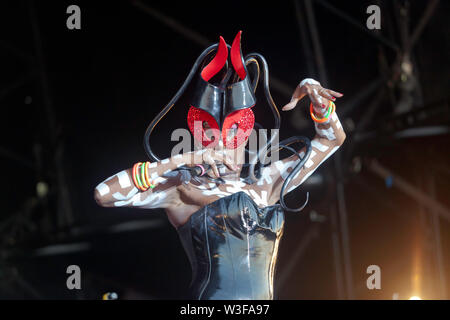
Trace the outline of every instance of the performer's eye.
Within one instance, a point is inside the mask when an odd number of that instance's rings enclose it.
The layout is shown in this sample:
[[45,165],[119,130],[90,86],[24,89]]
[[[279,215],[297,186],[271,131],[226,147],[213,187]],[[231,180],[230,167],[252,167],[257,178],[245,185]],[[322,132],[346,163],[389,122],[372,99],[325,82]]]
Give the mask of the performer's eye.
[[215,138],[213,130],[211,130],[211,127],[207,121],[203,121],[202,125],[203,125],[204,132],[207,138],[211,140],[211,141],[215,141]]
[[202,124],[204,129],[210,129],[211,128],[208,122],[207,121],[203,121],[203,123]]
[[237,133],[238,129],[238,124],[236,123],[234,123],[230,128],[227,133],[227,139],[233,138]]

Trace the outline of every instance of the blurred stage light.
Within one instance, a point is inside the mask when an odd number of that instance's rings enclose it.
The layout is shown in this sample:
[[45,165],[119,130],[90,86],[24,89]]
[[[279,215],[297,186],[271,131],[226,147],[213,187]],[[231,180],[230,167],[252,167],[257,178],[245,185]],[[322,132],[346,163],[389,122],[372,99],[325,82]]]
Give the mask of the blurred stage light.
[[362,162],[360,157],[354,157],[352,160],[351,170],[355,173],[359,173],[361,171],[362,167]]
[[42,181],[39,181],[36,186],[36,192],[39,198],[43,198],[43,197],[47,196],[49,188],[47,183]]
[[117,293],[113,292],[109,292],[104,294],[103,293],[102,300],[117,300],[118,298],[118,297]]
[[412,296],[408,299],[411,300],[423,300],[418,296]]

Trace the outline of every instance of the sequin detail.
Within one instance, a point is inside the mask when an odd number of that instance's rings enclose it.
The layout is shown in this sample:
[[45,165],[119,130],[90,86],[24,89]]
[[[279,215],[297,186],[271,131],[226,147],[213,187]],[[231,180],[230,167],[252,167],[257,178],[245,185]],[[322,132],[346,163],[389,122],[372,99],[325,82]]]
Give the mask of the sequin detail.
[[[235,149],[247,140],[252,131],[254,125],[255,119],[253,111],[249,108],[238,110],[233,112],[226,117],[224,121],[221,135],[224,146],[228,149]],[[194,137],[197,141],[201,141],[202,145],[206,147],[216,147],[220,133],[218,124],[212,116],[207,112],[198,108],[192,107],[189,110],[187,119],[189,128]],[[210,127],[205,130],[203,125],[205,121]],[[232,133],[234,135],[227,139],[227,135],[231,135]]]

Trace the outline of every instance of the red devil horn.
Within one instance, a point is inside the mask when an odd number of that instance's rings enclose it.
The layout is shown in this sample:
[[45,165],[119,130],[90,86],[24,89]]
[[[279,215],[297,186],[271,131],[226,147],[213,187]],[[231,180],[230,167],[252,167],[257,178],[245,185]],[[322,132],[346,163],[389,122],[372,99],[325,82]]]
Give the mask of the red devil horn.
[[215,56],[211,62],[202,70],[201,74],[202,78],[206,81],[208,81],[222,69],[225,64],[227,60],[228,54],[228,49],[224,39],[220,36],[219,44],[217,52]]
[[242,31],[239,31],[237,35],[235,37],[232,44],[231,53],[231,61],[234,68],[241,80],[245,79],[246,75],[246,71],[243,63],[241,47],[241,37]]

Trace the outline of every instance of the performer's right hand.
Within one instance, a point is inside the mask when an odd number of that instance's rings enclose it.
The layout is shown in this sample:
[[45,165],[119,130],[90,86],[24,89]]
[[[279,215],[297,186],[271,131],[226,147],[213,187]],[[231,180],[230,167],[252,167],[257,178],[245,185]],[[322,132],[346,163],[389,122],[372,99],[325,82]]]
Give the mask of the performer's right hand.
[[231,158],[226,155],[222,152],[213,149],[207,148],[201,150],[187,153],[183,155],[185,157],[186,165],[191,166],[206,164],[211,165],[211,171],[207,173],[210,177],[215,178],[220,178],[220,174],[217,165],[218,163],[222,163],[226,166],[232,171],[238,170],[238,168],[233,162]]

